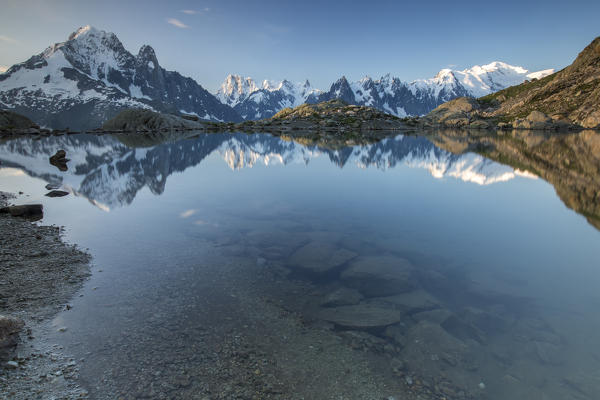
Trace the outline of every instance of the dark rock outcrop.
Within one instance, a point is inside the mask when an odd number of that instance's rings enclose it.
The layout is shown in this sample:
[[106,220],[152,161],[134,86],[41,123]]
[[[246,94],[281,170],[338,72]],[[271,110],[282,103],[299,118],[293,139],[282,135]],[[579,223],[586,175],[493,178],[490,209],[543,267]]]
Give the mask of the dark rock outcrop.
[[22,115],[6,110],[0,110],[0,131],[8,131],[10,132],[17,131],[36,130],[40,127],[34,123],[28,118]]
[[159,113],[145,109],[129,109],[121,112],[116,116],[103,124],[103,129],[109,131],[123,131],[127,132],[136,131],[150,131],[173,130],[181,130],[204,129],[204,123],[179,116]]

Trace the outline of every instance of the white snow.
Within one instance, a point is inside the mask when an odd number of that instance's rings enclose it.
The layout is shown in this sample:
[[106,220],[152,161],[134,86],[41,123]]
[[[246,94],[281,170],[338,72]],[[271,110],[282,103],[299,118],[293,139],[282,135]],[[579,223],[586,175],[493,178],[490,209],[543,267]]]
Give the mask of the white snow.
[[143,94],[141,88],[141,87],[131,84],[129,88],[130,93],[131,97],[137,98],[141,98],[145,99],[152,100],[149,96]]
[[450,90],[459,83],[474,97],[480,97],[505,88],[511,86],[517,85],[528,79],[544,77],[554,72],[553,68],[535,72],[531,72],[520,66],[513,66],[503,62],[497,61],[481,66],[477,65],[461,71],[456,71],[449,69],[442,69],[434,78],[417,80],[409,83],[409,88],[414,95],[419,90],[432,93],[437,97],[443,89]]
[[547,70],[543,70],[535,72],[534,72],[527,74],[527,78],[532,79],[540,79],[545,77],[554,73],[554,69],[545,69]]

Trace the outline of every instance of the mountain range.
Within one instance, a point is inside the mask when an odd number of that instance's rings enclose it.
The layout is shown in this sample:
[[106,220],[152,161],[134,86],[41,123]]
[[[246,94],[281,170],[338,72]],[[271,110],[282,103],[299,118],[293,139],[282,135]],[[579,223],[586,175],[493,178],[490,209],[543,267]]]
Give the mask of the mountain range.
[[553,73],[553,69],[531,72],[521,67],[508,65],[502,62],[493,62],[486,65],[473,67],[462,71],[443,69],[434,78],[405,82],[388,74],[375,80],[368,76],[356,82],[349,82],[344,75],[331,85],[327,92],[312,87],[308,81],[301,83],[292,83],[286,80],[279,82],[264,81],[261,87],[250,77],[244,78],[238,75],[229,75],[216,93],[216,97],[222,102],[232,107],[245,119],[258,119],[271,117],[283,108],[294,107],[304,103],[316,103],[339,98],[349,104],[369,106],[399,117],[424,115],[443,103],[458,97],[480,97],[523,82],[542,78]]
[[[315,158],[324,157],[340,168],[352,166],[385,170],[405,165],[411,168],[424,168],[435,178],[448,177],[484,185],[513,179],[519,172],[473,153],[457,155],[437,147],[425,138],[400,135],[368,145],[331,149],[314,145],[308,146],[292,141],[287,141],[270,135],[222,134],[201,134],[192,139],[157,144],[139,143],[145,147],[135,147],[109,135],[70,135],[36,140],[29,137],[8,141],[0,145],[0,161],[3,166],[21,169],[29,175],[40,178],[51,184],[60,186],[76,195],[87,198],[93,204],[107,211],[130,204],[140,190],[145,187],[158,196],[165,190],[167,179],[172,174],[200,164],[203,160],[212,155],[222,158],[233,171],[252,167],[257,164],[270,165],[307,164]],[[60,149],[65,150],[70,160],[68,171],[62,172],[48,162],[48,158]]]
[[344,76],[333,83],[327,91],[312,87],[309,82],[295,83],[288,81],[265,81],[259,86],[250,78],[230,74],[214,96],[192,79],[162,68],[152,47],[144,44],[135,55],[126,50],[115,34],[86,26],[72,33],[65,42],[53,44],[42,52],[0,74],[0,107],[27,116],[39,125],[55,129],[87,130],[100,127],[102,123],[127,108],[145,108],[161,112],[193,115],[205,120],[238,122],[242,120],[268,118],[284,108],[336,99],[341,99],[351,104],[370,106],[400,117],[426,114],[440,104],[459,96],[479,97],[531,79],[540,79],[554,70],[531,72],[523,68],[497,62],[460,71],[443,69],[433,78],[409,82],[387,75],[376,80],[366,77],[356,82],[349,82]]

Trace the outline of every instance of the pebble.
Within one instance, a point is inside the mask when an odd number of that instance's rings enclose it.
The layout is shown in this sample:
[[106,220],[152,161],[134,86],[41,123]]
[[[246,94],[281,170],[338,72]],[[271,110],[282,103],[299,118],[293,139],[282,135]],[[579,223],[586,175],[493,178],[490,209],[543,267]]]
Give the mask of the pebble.
[[480,382],[479,385],[478,385],[481,390],[484,390],[486,387],[484,383],[482,382]]
[[15,369],[19,367],[19,364],[17,362],[13,361],[9,361],[7,362],[6,363],[6,367],[9,369]]

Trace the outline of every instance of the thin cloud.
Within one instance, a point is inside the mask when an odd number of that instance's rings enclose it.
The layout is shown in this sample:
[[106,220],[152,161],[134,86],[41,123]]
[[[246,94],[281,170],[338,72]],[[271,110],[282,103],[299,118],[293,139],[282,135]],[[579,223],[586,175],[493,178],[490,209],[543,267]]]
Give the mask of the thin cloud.
[[200,10],[187,9],[181,10],[179,11],[181,12],[188,15],[192,15],[208,13],[211,9],[208,7],[206,7]]
[[186,29],[190,27],[178,19],[172,18],[168,18],[167,20],[167,24],[168,23],[182,29]]
[[0,41],[2,42],[11,43],[15,43],[18,41],[8,36],[2,35],[0,35]]

